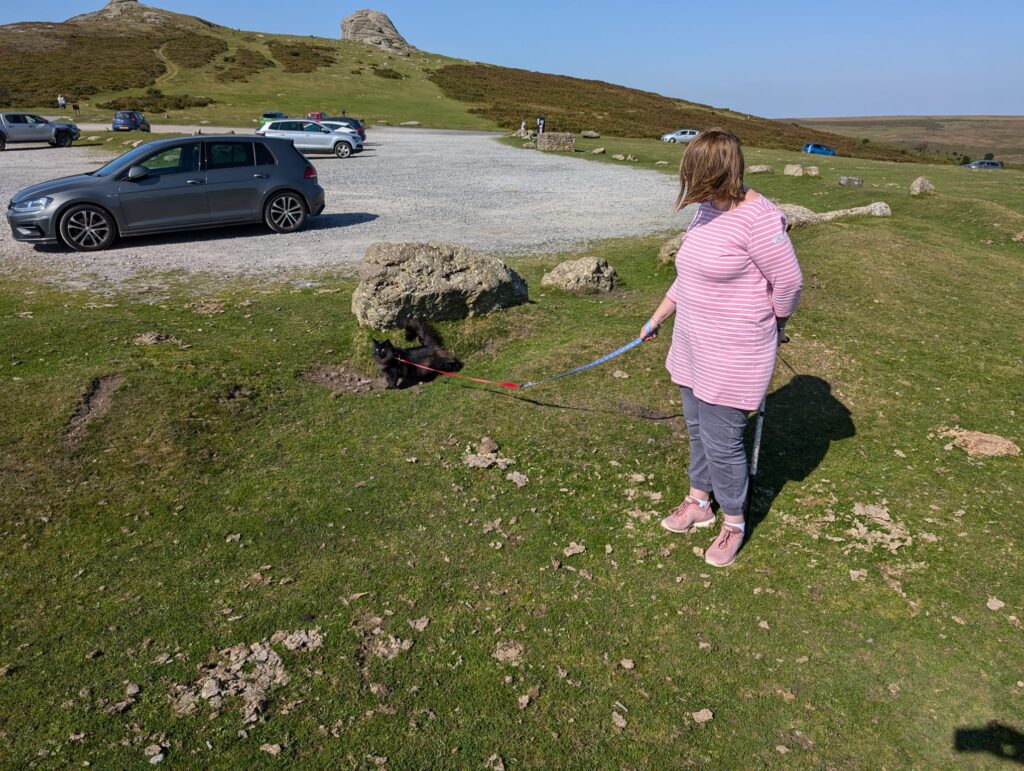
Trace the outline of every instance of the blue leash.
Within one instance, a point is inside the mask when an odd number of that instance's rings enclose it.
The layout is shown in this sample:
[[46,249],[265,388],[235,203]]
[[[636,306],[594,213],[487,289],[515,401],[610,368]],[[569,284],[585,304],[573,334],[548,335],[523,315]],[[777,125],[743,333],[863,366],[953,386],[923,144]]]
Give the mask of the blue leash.
[[[531,381],[521,385],[520,388],[524,389],[547,383],[577,374],[598,366],[609,361],[638,346],[644,342],[644,337],[638,337],[624,346],[589,363],[566,372],[561,373],[538,381]],[[645,326],[645,332],[649,335],[653,332],[649,321]]]

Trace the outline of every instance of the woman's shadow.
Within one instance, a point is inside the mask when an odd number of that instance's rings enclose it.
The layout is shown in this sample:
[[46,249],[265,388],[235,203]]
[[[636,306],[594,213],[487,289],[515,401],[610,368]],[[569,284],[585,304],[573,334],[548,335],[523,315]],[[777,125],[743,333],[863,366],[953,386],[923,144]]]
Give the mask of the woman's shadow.
[[[785,385],[767,396],[758,470],[754,483],[747,533],[752,532],[767,515],[774,501],[788,482],[803,480],[821,464],[832,442],[852,437],[856,434],[850,411],[832,393],[831,385],[821,378],[808,375],[796,375]],[[757,414],[750,418],[748,433],[752,440]]]

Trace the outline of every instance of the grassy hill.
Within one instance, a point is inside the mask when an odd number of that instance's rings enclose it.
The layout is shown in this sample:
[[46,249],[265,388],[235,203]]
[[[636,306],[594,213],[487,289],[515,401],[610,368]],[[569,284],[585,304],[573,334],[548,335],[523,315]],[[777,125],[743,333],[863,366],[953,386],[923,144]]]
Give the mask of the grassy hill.
[[157,121],[252,125],[259,114],[272,109],[299,115],[312,110],[345,111],[373,122],[419,121],[424,126],[470,129],[517,128],[521,120],[544,114],[552,131],[594,129],[615,136],[652,137],[676,128],[721,125],[731,128],[749,145],[792,150],[811,140],[834,145],[842,155],[887,160],[914,160],[914,153],[804,127],[600,82],[467,62],[419,51],[401,58],[360,42],[240,31],[133,2],[112,2],[98,12],[77,16],[63,23],[20,23],[0,27],[0,107],[20,107],[52,112],[58,92],[80,100],[84,120],[107,121],[111,110],[127,106],[145,110]]
[[881,142],[894,147],[948,155],[959,160],[964,156],[976,160],[991,152],[998,160],[1024,166],[1024,116],[869,116],[834,118],[794,118],[793,122],[806,127],[873,142]]

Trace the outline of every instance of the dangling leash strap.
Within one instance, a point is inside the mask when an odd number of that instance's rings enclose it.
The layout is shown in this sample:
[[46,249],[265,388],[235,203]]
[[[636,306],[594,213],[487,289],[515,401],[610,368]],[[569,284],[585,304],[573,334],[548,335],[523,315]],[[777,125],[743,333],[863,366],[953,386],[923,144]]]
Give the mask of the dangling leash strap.
[[[436,369],[400,358],[397,360],[404,364],[437,374],[463,379],[479,383],[498,386],[511,389],[526,389],[574,375],[583,372],[607,362],[636,347],[645,341],[645,337],[639,337],[624,346],[589,363],[571,370],[537,381],[531,381],[523,384],[501,381],[494,381],[471,377],[457,373]],[[652,332],[650,323],[645,326],[645,331],[648,337]]]

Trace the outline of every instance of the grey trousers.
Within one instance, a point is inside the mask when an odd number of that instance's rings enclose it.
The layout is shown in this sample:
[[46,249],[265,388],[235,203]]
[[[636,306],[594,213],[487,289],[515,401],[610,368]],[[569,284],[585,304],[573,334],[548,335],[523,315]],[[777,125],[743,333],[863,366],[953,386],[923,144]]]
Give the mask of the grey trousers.
[[742,409],[710,404],[698,399],[689,387],[681,387],[684,417],[688,427],[690,442],[689,482],[692,487],[712,493],[724,514],[743,516],[749,483],[747,458],[743,438],[749,412]]

